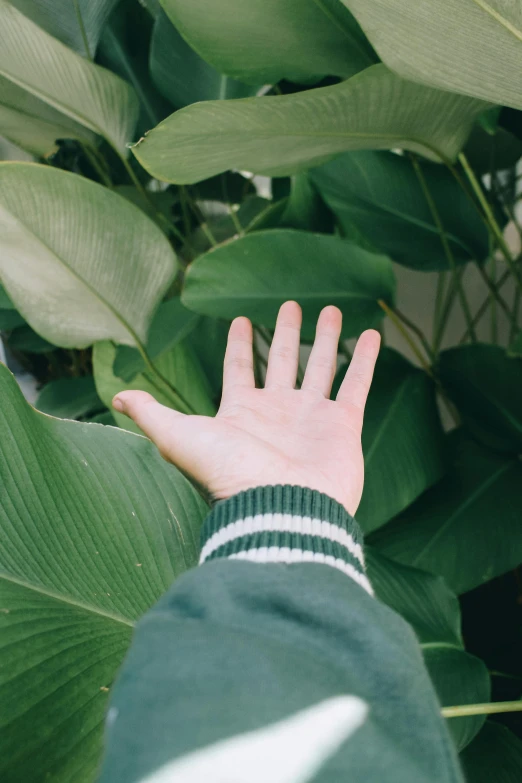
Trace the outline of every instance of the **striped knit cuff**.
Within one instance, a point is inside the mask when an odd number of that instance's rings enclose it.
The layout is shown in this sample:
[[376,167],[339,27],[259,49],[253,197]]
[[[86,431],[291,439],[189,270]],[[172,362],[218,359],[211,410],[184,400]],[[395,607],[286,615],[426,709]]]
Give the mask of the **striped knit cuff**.
[[200,563],[219,558],[236,558],[262,563],[296,563],[309,562],[326,564],[338,569],[362,586],[368,593],[374,594],[366,576],[362,544],[362,534],[357,523],[338,502],[317,491],[297,486],[279,485],[259,487],[245,491],[217,504],[207,518],[203,527]]

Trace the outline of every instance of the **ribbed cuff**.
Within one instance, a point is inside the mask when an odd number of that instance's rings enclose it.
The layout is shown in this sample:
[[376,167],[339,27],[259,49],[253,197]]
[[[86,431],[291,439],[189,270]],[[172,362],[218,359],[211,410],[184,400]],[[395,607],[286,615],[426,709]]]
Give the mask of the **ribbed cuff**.
[[218,558],[244,559],[260,563],[297,563],[308,562],[325,564],[338,569],[354,580],[372,595],[372,588],[366,576],[362,544],[362,534],[357,523],[338,502],[320,492],[297,486],[279,485],[259,487],[243,492],[217,504],[205,521],[202,532],[200,564]]

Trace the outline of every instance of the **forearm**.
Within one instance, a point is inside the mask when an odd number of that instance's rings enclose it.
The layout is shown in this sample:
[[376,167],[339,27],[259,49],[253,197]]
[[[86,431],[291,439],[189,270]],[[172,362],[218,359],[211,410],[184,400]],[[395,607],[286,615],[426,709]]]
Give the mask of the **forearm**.
[[[130,783],[144,779],[163,766],[172,775],[158,780],[195,782],[203,773],[209,783],[223,779],[247,781],[339,781],[350,777],[362,783],[445,783],[461,780],[455,756],[413,633],[404,621],[373,598],[364,570],[360,532],[356,523],[335,501],[308,490],[275,487],[254,489],[217,506],[204,524],[201,566],[185,575],[142,620],[113,695],[109,719],[107,752],[101,778],[102,783]],[[280,739],[285,749],[283,757],[273,751]],[[281,774],[291,759],[294,772]],[[233,746],[222,745],[233,738]]]

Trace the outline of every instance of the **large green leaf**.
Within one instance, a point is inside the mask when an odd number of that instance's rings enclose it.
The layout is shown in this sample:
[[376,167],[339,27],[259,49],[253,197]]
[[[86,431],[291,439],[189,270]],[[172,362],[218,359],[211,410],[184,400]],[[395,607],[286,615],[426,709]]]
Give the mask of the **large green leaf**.
[[[406,157],[387,152],[362,151],[345,154],[328,163],[309,172],[309,176],[337,217],[342,228],[350,235],[354,225],[360,233],[369,239],[378,250],[389,255],[400,264],[419,270],[446,269],[450,266],[435,222],[421,185],[411,161]],[[422,167],[423,175],[438,212],[456,263],[464,263],[472,259],[484,259],[489,253],[488,232],[474,206],[445,167],[428,164]]]
[[57,140],[63,138],[72,138],[92,144],[96,137],[92,131],[61,113],[51,106],[7,79],[0,76],[0,125],[3,136],[34,155],[44,157],[55,149]]
[[72,378],[62,378],[47,383],[40,392],[35,403],[36,409],[56,417],[70,419],[77,419],[85,416],[89,413],[99,411],[104,407],[96,391],[93,376]]
[[[402,565],[385,557],[370,546],[365,550],[369,576],[378,598],[391,607],[411,624],[418,638],[427,667],[442,704],[448,706],[470,703],[482,703],[490,700],[490,686],[488,672],[483,662],[464,651],[460,628],[460,609],[457,597],[447,586],[444,580],[421,570]],[[462,748],[470,742],[483,725],[484,716],[453,719],[448,724],[458,749]]]
[[449,588],[442,577],[402,564],[388,558],[371,546],[366,546],[365,555],[369,577],[377,597],[401,615],[413,628],[421,644],[430,644],[437,643],[455,647],[462,647],[460,607],[457,597]]
[[449,444],[452,454],[452,467],[446,476],[393,521],[371,536],[371,542],[384,554],[405,564],[421,568],[444,577],[452,589],[459,593],[469,590],[518,566],[522,560],[522,529],[520,525],[520,488],[522,480],[522,463],[519,459],[504,457],[488,451],[458,431],[449,436]]
[[[190,346],[182,343],[178,343],[158,357],[154,363],[164,378],[169,381],[198,414],[214,416],[215,409],[211,399],[211,391],[200,364]],[[104,404],[110,409],[114,395],[125,389],[142,390],[152,394],[161,404],[175,408],[183,412],[189,412],[181,399],[176,406],[171,394],[166,393],[164,387],[150,373],[140,373],[128,382],[116,375],[113,367],[116,356],[116,346],[109,341],[102,341],[95,344],[93,352],[93,369],[97,391]],[[123,414],[113,410],[113,416],[120,427],[138,433],[142,433],[134,422]]]
[[[421,645],[425,663],[438,695],[442,707],[469,704],[485,703],[490,701],[490,680],[488,670],[482,660],[460,649],[445,644],[434,643]],[[467,746],[481,729],[485,721],[485,714],[471,717],[461,717],[448,719],[448,726],[459,751]]]
[[519,73],[522,67],[522,5],[514,0],[404,0],[341,0],[355,15],[384,62],[405,78],[517,108],[522,108],[522,87],[513,74]]
[[155,21],[150,53],[150,72],[157,89],[178,108],[198,101],[245,97],[256,93],[259,85],[249,85],[224,75],[203,60],[189,45],[175,28],[166,14],[162,12]]
[[343,335],[352,337],[365,328],[378,325],[383,313],[377,303],[378,298],[393,302],[395,284],[391,263],[387,258],[369,253],[354,245],[336,237],[284,229],[278,229],[250,234],[217,247],[194,261],[187,271],[182,300],[187,307],[200,313],[229,319],[241,315],[248,316],[255,323],[273,328],[280,305],[289,298],[297,300],[303,307],[303,338],[313,339],[318,314],[323,307],[329,304],[337,305],[343,313]]
[[500,346],[481,344],[458,346],[442,353],[440,357],[440,378],[448,393],[455,404],[465,426],[480,440],[492,448],[513,453],[522,453],[522,361],[517,358],[510,358]]
[[74,174],[31,163],[2,163],[0,167],[0,278],[17,308],[35,331],[54,344],[66,347],[85,347],[97,340],[108,338],[127,344],[145,340],[151,318],[175,272],[176,260],[168,240],[158,227],[132,204],[101,186]]
[[[102,136],[123,154],[127,143],[132,140],[138,111],[138,104],[132,88],[117,76],[89,62],[41,29],[5,0],[0,0],[0,26],[2,30],[2,46],[0,50],[0,76],[17,87],[21,88],[65,117],[93,132]],[[24,117],[18,109],[19,118],[22,122]],[[31,113],[37,109],[33,103]],[[11,105],[8,97],[7,106]],[[42,120],[47,121],[47,114]]]
[[475,118],[486,106],[483,102],[419,86],[398,77],[382,65],[376,65],[339,84],[284,96],[270,96],[229,101],[207,101],[187,107],[167,118],[132,148],[139,161],[154,177],[178,183],[193,183],[232,168],[279,176],[323,163],[339,153],[351,150],[405,148],[435,159],[455,157],[465,142]]
[[251,83],[272,83],[284,78],[294,81],[312,81],[326,75],[349,76],[367,67],[377,60],[354,18],[337,0],[270,0],[202,0],[162,0],[162,5],[172,21],[194,49],[220,72]]
[[[104,24],[117,0],[9,0],[9,2],[39,26],[71,48],[83,55],[93,56]],[[85,41],[82,32],[82,27],[85,34]],[[79,16],[80,14],[82,26],[81,27]],[[86,52],[86,41],[88,48]]]
[[461,760],[466,777],[467,783],[519,783],[522,778],[522,741],[506,727],[490,720],[485,723],[480,733],[462,754]]
[[366,533],[383,525],[408,506],[425,490],[441,478],[445,468],[445,440],[437,409],[433,384],[424,372],[414,367],[397,352],[384,347],[378,360],[365,414],[362,443],[365,457],[365,485],[362,499],[356,516]]
[[0,365],[0,482],[3,490],[0,508],[0,634],[2,729],[0,740],[0,777],[4,783],[49,780],[59,783],[92,783],[99,762],[107,694],[130,641],[133,624],[171,584],[175,577],[197,562],[198,530],[206,505],[180,473],[163,461],[149,440],[112,427],[59,420],[36,412],[26,403],[12,375]]

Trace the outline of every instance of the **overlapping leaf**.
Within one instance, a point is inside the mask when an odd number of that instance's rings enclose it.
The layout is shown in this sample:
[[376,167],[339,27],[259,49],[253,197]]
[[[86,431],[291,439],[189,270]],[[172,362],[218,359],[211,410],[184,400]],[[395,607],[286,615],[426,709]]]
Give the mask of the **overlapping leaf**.
[[395,75],[383,65],[375,65],[342,83],[284,96],[272,96],[225,101],[207,101],[187,107],[167,118],[132,148],[139,162],[156,178],[177,183],[193,183],[232,168],[279,176],[323,163],[339,153],[351,150],[404,148],[435,159],[455,157],[465,143],[475,118],[487,105],[480,101],[416,85]]
[[198,529],[206,508],[198,495],[175,468],[166,464],[148,440],[112,427],[60,420],[37,413],[25,401],[12,375],[0,364],[0,483],[3,491],[0,512],[0,621],[2,730],[0,740],[0,778],[7,783],[29,780],[48,778],[60,783],[92,783],[99,763],[108,690],[130,642],[133,624],[169,586],[174,578],[196,562]]
[[327,305],[337,305],[343,313],[343,332],[345,336],[355,336],[365,328],[377,325],[384,315],[376,300],[383,299],[389,302],[393,301],[395,284],[391,263],[386,257],[369,253],[353,244],[332,236],[282,229],[256,232],[217,247],[194,261],[187,272],[182,300],[185,305],[196,312],[229,319],[239,315],[247,315],[255,323],[270,327],[274,326],[279,307],[287,299],[296,299],[303,307],[303,338],[313,339],[317,318],[321,309]]
[[137,339],[145,341],[151,318],[175,272],[176,260],[167,238],[156,225],[132,204],[103,187],[81,177],[49,167],[28,163],[5,163],[0,165],[0,279],[20,312],[35,331],[52,343],[65,347],[84,347],[106,338],[133,345]]

